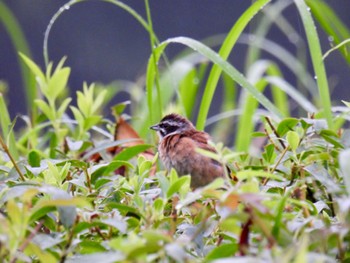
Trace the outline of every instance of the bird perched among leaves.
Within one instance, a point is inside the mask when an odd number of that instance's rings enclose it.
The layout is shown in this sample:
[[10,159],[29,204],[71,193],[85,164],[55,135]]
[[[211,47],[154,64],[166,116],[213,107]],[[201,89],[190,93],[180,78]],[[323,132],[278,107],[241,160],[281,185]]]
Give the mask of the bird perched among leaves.
[[216,153],[216,150],[208,144],[210,137],[207,133],[197,130],[189,120],[177,114],[173,113],[165,116],[159,123],[150,127],[152,129],[156,131],[159,137],[159,142],[158,149],[160,158],[167,170],[174,168],[180,176],[190,174],[191,176],[191,186],[195,188],[204,186],[208,184],[218,177],[223,177],[225,172],[222,164],[215,160],[196,151],[196,148],[200,148],[212,152]]

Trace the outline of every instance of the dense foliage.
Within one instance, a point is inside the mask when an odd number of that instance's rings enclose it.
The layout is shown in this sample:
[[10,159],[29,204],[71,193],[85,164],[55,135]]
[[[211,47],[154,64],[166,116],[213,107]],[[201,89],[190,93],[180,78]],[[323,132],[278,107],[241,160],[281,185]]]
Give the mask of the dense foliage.
[[[227,262],[350,262],[350,130],[346,128],[350,103],[344,102],[345,106],[332,109],[319,41],[314,30],[312,17],[304,1],[296,0],[310,45],[315,45],[311,55],[317,79],[310,77],[310,73],[299,68],[295,73],[302,85],[310,88],[303,93],[286,82],[276,62],[259,59],[259,49],[251,44],[251,63],[246,77],[225,60],[247,24],[269,1],[256,1],[235,24],[222,45],[218,54],[201,42],[181,37],[159,43],[153,31],[148,1],[145,1],[149,19],[145,21],[129,7],[111,0],[115,4],[125,9],[137,18],[149,32],[153,49],[145,76],[147,95],[137,84],[129,90],[131,103],[129,116],[125,112],[128,102],[111,107],[115,120],[106,119],[106,107],[112,96],[117,96],[121,87],[84,84],[75,101],[66,93],[70,70],[63,59],[55,66],[50,62],[43,71],[26,55],[20,54],[21,59],[35,77],[38,96],[32,102],[32,108],[28,115],[10,120],[4,98],[0,97],[1,122],[0,189],[0,262]],[[205,122],[219,123],[212,130],[214,137],[226,142],[232,141],[235,135],[235,147],[230,148],[221,143],[215,145],[218,152],[214,157],[230,167],[231,173],[203,188],[190,190],[190,176],[178,177],[175,171],[167,173],[159,165],[155,147],[155,137],[148,132],[148,127],[159,119],[163,112],[178,111],[190,118],[196,105],[197,93],[202,84],[205,88],[199,111],[197,127],[204,128]],[[194,53],[185,52],[179,59],[172,61],[165,57],[164,51],[169,43],[181,43],[203,55],[214,64],[210,72],[207,64]],[[220,76],[225,94],[220,115],[213,119],[206,118]],[[319,6],[313,6],[312,1],[307,1],[320,24],[331,17],[335,23],[341,23],[330,8],[321,0]],[[288,96],[296,101],[305,114],[299,117],[291,117]],[[264,7],[267,13],[277,10],[281,16],[286,1],[277,1]],[[262,17],[261,27],[256,33],[256,37],[263,38],[272,23]],[[324,29],[342,46],[341,40],[347,30],[336,32],[331,26]],[[230,117],[238,115],[235,133],[231,132],[232,123],[225,115]],[[270,85],[273,99],[269,99],[261,93]],[[156,67],[160,59],[165,59],[167,67],[161,70]],[[293,60],[289,66],[292,71],[303,64]],[[25,128],[15,129],[18,118],[25,122]],[[316,101],[307,99],[307,91]],[[325,12],[324,17],[318,15],[319,9]],[[235,81],[242,86],[241,90],[234,85]],[[55,19],[66,9],[62,7]],[[67,5],[72,5],[82,1],[72,1]],[[266,110],[258,109],[259,102]],[[175,93],[177,99],[171,103]],[[342,53],[347,60],[348,53]]]

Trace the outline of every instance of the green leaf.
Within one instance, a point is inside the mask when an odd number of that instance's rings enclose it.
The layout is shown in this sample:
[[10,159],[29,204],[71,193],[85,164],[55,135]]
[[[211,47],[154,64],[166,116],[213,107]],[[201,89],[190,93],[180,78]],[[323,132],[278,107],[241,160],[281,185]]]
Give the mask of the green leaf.
[[114,161],[109,162],[111,163],[100,165],[91,175],[91,181],[95,183],[96,179],[103,175],[110,175],[110,174],[115,172],[116,170],[122,166],[124,166],[130,169],[134,169],[134,166],[129,162],[118,160]]
[[91,112],[92,114],[96,114],[99,109],[103,104],[105,100],[105,98],[107,94],[107,90],[103,90],[99,92],[96,97],[93,101],[92,107],[91,108]]
[[[44,250],[32,242],[27,245],[29,246],[25,248],[25,253],[32,254],[33,256],[33,254],[37,256],[40,262],[50,263],[54,263],[57,262],[57,258],[54,257],[51,253]],[[37,238],[39,237],[37,236],[36,236]]]
[[41,155],[39,151],[37,150],[31,150],[28,155],[28,163],[33,167],[40,167]]
[[65,99],[61,104],[57,111],[57,118],[60,119],[63,115],[72,99],[69,97]]
[[[10,115],[7,108],[6,103],[3,96],[1,92],[0,93],[0,113],[1,111],[0,125],[4,138],[6,141],[8,145],[7,145],[12,156],[15,160],[18,160],[19,156],[17,149],[16,144],[15,136],[13,130],[14,123],[11,123]],[[0,9],[1,7],[1,2],[0,4]],[[0,83],[0,87],[1,89],[1,85]]]
[[331,130],[321,130],[320,135],[320,136],[328,142],[334,145],[335,147],[343,149],[344,147],[340,140],[340,139],[337,133]]
[[278,135],[282,137],[283,136],[289,131],[292,131],[294,128],[299,122],[299,120],[294,118],[285,118],[278,124],[277,131]]
[[79,247],[80,253],[85,254],[90,254],[100,252],[104,252],[108,250],[103,246],[102,246],[100,241],[96,241],[84,240],[79,243]]
[[54,75],[49,79],[48,84],[47,93],[46,95],[49,100],[53,100],[53,101],[60,95],[67,85],[68,80],[70,73],[70,68],[64,68],[59,71],[54,73]]
[[187,175],[188,176],[182,176],[177,180],[171,184],[168,190],[166,195],[167,199],[168,199],[174,195],[175,193],[179,192],[182,187],[189,186],[190,184],[190,180],[191,176]]
[[285,210],[285,205],[288,198],[288,195],[285,195],[280,201],[279,203],[278,203],[276,216],[274,224],[272,230],[272,234],[278,241],[279,237],[280,231],[283,226],[282,227],[283,221],[283,214]]
[[350,102],[348,102],[344,100],[341,101],[344,103],[349,109],[350,107]]
[[276,156],[275,150],[275,146],[273,144],[269,144],[264,147],[265,150],[263,154],[262,155],[264,159],[267,163],[273,163],[277,155]]
[[89,117],[85,118],[84,122],[84,126],[83,127],[85,131],[86,129],[86,131],[100,122],[102,118],[102,116],[87,116]]
[[75,119],[78,123],[78,124],[83,131],[84,129],[84,117],[80,111],[79,110],[79,109],[73,106],[70,106],[70,108],[73,113]]
[[118,154],[113,158],[113,160],[126,161],[143,152],[152,147],[152,145],[142,144],[138,145],[137,145],[125,148]]
[[32,223],[40,219],[51,212],[56,211],[57,208],[54,206],[45,206],[38,209],[36,207],[32,212],[30,216],[29,222]]
[[230,243],[228,244],[223,244],[215,248],[209,252],[205,258],[205,261],[209,261],[217,259],[225,258],[234,256],[238,250],[238,245],[234,243]]
[[53,109],[44,101],[40,99],[36,99],[35,102],[35,103],[44,114],[49,120],[54,121],[55,119],[55,114],[54,109]]
[[46,79],[46,78],[44,74],[38,66],[30,59],[27,56],[20,52],[19,54],[22,59],[35,76],[40,79],[39,85],[45,83]]
[[126,101],[115,105],[112,107],[112,111],[115,116],[120,116],[124,111],[126,107],[126,106],[130,104],[130,101]]
[[143,216],[139,210],[132,206],[130,206],[114,202],[111,202],[106,204],[106,207],[110,209],[116,209],[124,216],[133,216],[137,218],[139,218],[143,217]]
[[298,147],[300,142],[300,138],[297,132],[293,131],[288,131],[286,137],[286,139],[290,147],[293,151],[297,151],[296,150]]
[[89,100],[88,95],[80,91],[77,91],[77,104],[79,109],[86,119],[89,115],[90,117],[91,109],[92,104],[91,106],[92,101]]
[[243,171],[238,171],[236,175],[239,180],[242,180],[257,177],[264,177],[272,179],[279,181],[284,181],[284,179],[282,176],[275,174],[270,173],[263,171],[245,170],[241,170]]
[[21,225],[22,217],[22,212],[18,205],[16,203],[14,199],[9,199],[6,206],[7,214],[13,225],[18,227]]

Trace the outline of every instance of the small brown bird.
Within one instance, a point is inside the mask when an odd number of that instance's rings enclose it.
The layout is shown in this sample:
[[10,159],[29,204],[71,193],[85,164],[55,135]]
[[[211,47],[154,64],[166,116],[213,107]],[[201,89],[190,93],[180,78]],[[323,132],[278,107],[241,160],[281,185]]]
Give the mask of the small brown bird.
[[149,128],[156,130],[159,137],[159,142],[158,149],[160,158],[168,171],[172,168],[174,168],[180,176],[190,174],[191,176],[191,186],[194,188],[205,186],[217,178],[224,176],[224,169],[221,163],[197,152],[195,148],[199,148],[216,153],[216,150],[208,144],[210,137],[207,133],[196,130],[193,124],[185,118],[177,114],[168,114],[157,124]]

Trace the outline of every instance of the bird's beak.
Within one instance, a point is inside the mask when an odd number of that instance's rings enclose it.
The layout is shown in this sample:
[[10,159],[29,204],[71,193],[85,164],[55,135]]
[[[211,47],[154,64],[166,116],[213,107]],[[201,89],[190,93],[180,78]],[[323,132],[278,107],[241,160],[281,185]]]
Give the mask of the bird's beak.
[[154,125],[149,128],[156,131],[158,131],[160,128],[158,124]]

